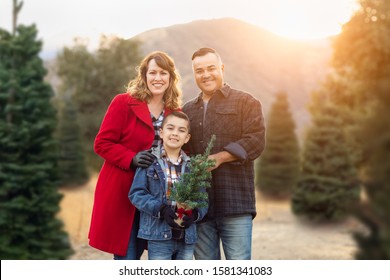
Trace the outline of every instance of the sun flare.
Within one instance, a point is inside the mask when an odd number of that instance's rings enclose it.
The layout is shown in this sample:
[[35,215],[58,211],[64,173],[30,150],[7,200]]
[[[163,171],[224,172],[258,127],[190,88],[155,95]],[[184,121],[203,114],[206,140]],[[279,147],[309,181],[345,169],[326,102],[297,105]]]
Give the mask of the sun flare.
[[269,11],[269,17],[260,25],[272,32],[282,36],[294,39],[317,39],[337,35],[341,30],[342,24],[346,23],[350,18],[353,12],[353,8],[356,4],[356,0],[347,0],[343,1],[335,0],[274,0],[265,6]]

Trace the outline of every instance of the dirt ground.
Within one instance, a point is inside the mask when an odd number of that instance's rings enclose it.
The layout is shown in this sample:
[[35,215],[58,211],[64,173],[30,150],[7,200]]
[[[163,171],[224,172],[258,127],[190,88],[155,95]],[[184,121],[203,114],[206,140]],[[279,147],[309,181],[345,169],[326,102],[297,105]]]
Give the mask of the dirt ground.
[[[254,221],[252,251],[252,259],[257,260],[343,260],[354,259],[354,254],[356,250],[356,245],[352,237],[352,232],[365,230],[357,221],[350,219],[338,224],[328,224],[314,225],[303,222],[291,213],[289,201],[269,201],[257,193],[257,210],[258,214]],[[64,188],[60,191],[65,195],[61,202],[61,208],[60,217],[64,222],[66,230],[69,234],[75,254],[70,258],[74,260],[107,260],[112,259],[112,255],[95,249],[88,245],[88,233],[96,179],[96,175],[86,185],[75,188]],[[147,260],[147,252],[141,257]]]

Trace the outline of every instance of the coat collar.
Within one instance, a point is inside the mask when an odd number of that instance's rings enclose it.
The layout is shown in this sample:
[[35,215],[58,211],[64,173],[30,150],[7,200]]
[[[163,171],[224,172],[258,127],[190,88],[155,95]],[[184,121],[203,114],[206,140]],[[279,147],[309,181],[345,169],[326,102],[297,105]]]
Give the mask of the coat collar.
[[152,124],[149,110],[147,106],[147,103],[136,99],[130,96],[128,100],[128,105],[132,107],[131,108],[135,114],[138,119],[139,119],[150,127],[153,128],[153,126]]
[[[150,112],[148,108],[147,103],[143,101],[141,101],[129,95],[128,104],[130,106],[137,117],[138,118],[153,129],[153,125],[151,119]],[[165,108],[165,110],[164,117],[172,112],[171,109]]]
[[[152,154],[157,157],[155,158],[161,159],[162,155],[161,154],[161,147],[160,145],[157,147],[152,148]],[[187,156],[187,154],[182,150],[181,149],[182,158],[183,162],[189,162],[190,160],[189,156]]]

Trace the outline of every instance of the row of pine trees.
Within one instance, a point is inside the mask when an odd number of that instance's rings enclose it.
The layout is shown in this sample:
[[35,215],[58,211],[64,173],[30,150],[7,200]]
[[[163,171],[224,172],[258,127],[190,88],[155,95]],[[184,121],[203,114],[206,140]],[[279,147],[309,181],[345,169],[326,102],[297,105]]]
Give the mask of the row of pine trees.
[[272,199],[290,199],[293,212],[298,215],[314,221],[335,221],[345,218],[350,212],[352,205],[360,199],[360,186],[358,182],[356,171],[351,159],[349,148],[345,140],[341,117],[336,107],[329,104],[321,103],[312,106],[312,121],[306,132],[302,149],[300,147],[295,130],[295,124],[289,107],[288,96],[284,91],[276,95],[276,99],[266,119],[267,123],[266,134],[266,149],[256,164],[256,185],[263,195]]
[[[73,47],[64,49],[58,54],[55,71],[62,83],[55,90],[44,80],[47,72],[39,55],[42,47],[35,25],[25,26],[15,24],[23,3],[14,0],[14,25],[11,33],[0,28],[0,259],[67,259],[72,253],[69,238],[57,216],[61,197],[58,191],[59,186],[76,186],[85,183],[90,173],[101,165],[101,160],[93,152],[92,145],[106,107],[116,92],[124,92],[127,82],[134,77],[140,58],[139,42],[103,36],[97,52],[89,52],[86,42],[78,39]],[[288,92],[278,93],[266,119],[266,149],[256,164],[256,185],[265,196],[290,199],[293,214],[314,221],[335,221],[353,215],[369,228],[369,235],[354,233],[359,249],[356,259],[390,259],[390,207],[387,200],[390,196],[390,79],[390,3],[385,0],[360,0],[360,8],[333,41],[334,48],[330,74],[318,90],[314,91],[308,108],[311,115],[311,122],[300,142],[295,132],[295,124],[289,106]]]
[[333,39],[333,56],[331,62],[331,70],[322,85],[314,92],[308,108],[311,115],[311,123],[307,129],[300,146],[295,133],[295,125],[290,112],[287,93],[278,93],[267,118],[266,149],[256,165],[256,182],[259,190],[266,196],[290,198],[292,212],[298,216],[313,221],[336,221],[353,215],[367,227],[369,234],[358,232],[353,234],[359,248],[356,259],[390,259],[390,205],[387,201],[390,197],[390,37],[390,2],[385,0],[360,0],[360,8],[343,27],[341,34]]
[[[26,260],[39,259],[67,259],[74,253],[67,233],[62,222],[58,217],[60,203],[62,196],[59,191],[60,187],[80,186],[88,180],[90,172],[101,166],[101,160],[93,152],[93,142],[107,106],[116,92],[124,92],[127,84],[136,74],[135,66],[139,63],[141,56],[138,42],[103,36],[98,51],[90,53],[85,42],[77,38],[75,47],[63,49],[58,55],[55,71],[62,82],[54,89],[46,80],[48,71],[39,55],[42,49],[42,41],[38,39],[38,30],[34,24],[28,26],[16,24],[23,5],[23,1],[13,0],[13,26],[11,32],[0,28],[0,259]],[[92,92],[94,97],[90,98]]]

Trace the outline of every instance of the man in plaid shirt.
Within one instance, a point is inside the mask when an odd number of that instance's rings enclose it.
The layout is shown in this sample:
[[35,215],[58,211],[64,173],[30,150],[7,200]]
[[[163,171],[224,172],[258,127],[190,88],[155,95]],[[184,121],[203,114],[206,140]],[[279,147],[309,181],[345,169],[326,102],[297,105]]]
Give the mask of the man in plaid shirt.
[[216,164],[212,171],[212,186],[209,190],[209,209],[207,215],[197,227],[198,239],[195,249],[195,258],[203,260],[214,259],[221,259],[220,244],[221,240],[226,259],[251,259],[252,235],[252,221],[256,214],[254,179],[254,160],[260,156],[265,146],[265,127],[261,103],[250,94],[230,87],[223,79],[224,66],[219,55],[213,48],[201,48],[193,54],[192,61],[194,76],[197,84],[201,91],[200,95],[185,104],[183,110],[189,117],[192,130],[192,137],[184,149],[193,155],[203,153],[212,135],[216,134],[216,140],[210,158],[216,160]]

